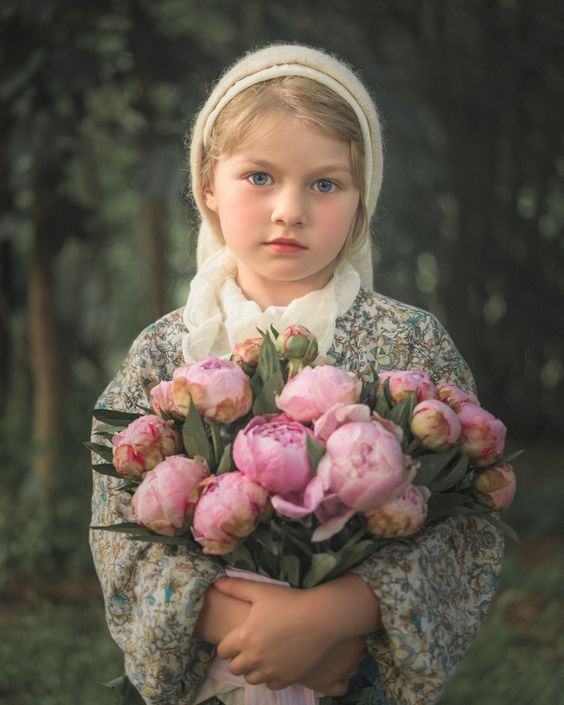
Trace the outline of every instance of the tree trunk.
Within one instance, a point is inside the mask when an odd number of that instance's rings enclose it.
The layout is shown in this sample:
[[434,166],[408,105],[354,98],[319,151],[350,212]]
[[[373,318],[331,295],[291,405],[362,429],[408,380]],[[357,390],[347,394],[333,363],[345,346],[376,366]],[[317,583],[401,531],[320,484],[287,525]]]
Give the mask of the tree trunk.
[[46,506],[52,494],[58,457],[59,439],[61,427],[61,398],[59,380],[59,353],[56,329],[54,286],[52,267],[52,255],[45,226],[46,205],[49,201],[49,190],[44,186],[36,186],[34,210],[34,238],[32,247],[29,285],[28,312],[31,367],[33,383],[33,397],[34,401],[32,434],[33,450],[32,472],[35,479],[37,498]]

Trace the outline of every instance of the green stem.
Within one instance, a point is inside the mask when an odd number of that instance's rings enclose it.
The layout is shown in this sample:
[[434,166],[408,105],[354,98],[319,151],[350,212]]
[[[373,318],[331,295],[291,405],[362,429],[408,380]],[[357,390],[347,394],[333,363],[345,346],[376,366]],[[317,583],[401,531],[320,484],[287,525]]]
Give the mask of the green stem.
[[208,422],[211,432],[211,437],[215,461],[214,465],[217,466],[221,459],[223,452],[223,446],[219,429],[218,425],[214,422],[210,421]]

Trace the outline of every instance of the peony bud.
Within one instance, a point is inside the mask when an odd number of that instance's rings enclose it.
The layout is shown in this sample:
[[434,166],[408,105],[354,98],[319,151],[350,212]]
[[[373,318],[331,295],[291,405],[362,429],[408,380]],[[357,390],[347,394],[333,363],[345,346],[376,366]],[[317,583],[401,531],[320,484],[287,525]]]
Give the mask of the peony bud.
[[504,465],[493,467],[477,474],[474,480],[474,487],[476,491],[476,497],[479,502],[495,510],[500,511],[510,506],[513,500],[516,489],[516,479],[513,468],[509,463]]
[[230,472],[204,480],[204,489],[195,510],[192,530],[195,540],[202,545],[204,553],[210,555],[223,555],[230,552],[255,529],[256,523],[268,506],[268,492],[258,484],[250,480],[240,472]]
[[302,369],[307,365],[314,362],[318,354],[318,345],[316,337],[305,327],[300,325],[290,325],[280,334],[276,340],[276,349],[279,356],[288,360],[288,368],[289,378],[293,377]]
[[410,394],[415,395],[416,403],[429,399],[433,399],[437,396],[435,387],[428,375],[422,371],[416,370],[409,370],[405,371],[397,370],[392,371],[385,371],[378,373],[379,387],[379,393],[383,386],[386,380],[389,380],[389,387],[391,399],[394,406],[398,404]]
[[156,413],[162,416],[172,416],[174,413],[174,408],[171,396],[172,381],[162,381],[150,390],[151,404]]
[[419,403],[415,406],[411,422],[411,430],[413,434],[420,442],[423,447],[438,452],[442,452],[454,446],[458,441],[461,431],[461,424],[455,412],[447,405],[437,400],[431,399]]
[[247,414],[252,405],[252,393],[249,378],[237,363],[210,357],[191,365],[187,365],[177,368],[173,375],[171,397],[175,410],[184,417],[188,414],[190,397],[201,415],[220,423],[229,423]]
[[462,406],[466,404],[480,405],[476,396],[471,392],[466,391],[455,386],[455,385],[445,383],[437,386],[437,393],[440,400],[451,408],[457,413],[461,410]]
[[409,484],[400,496],[371,511],[366,513],[367,523],[369,531],[376,536],[383,538],[405,537],[413,534],[424,525],[428,513],[427,502],[430,492],[426,487],[419,487]]
[[461,449],[470,456],[473,465],[481,467],[493,464],[501,458],[503,453],[506,434],[506,427],[500,420],[481,407],[475,405],[467,404],[462,407],[458,415],[461,426]]
[[246,374],[251,375],[255,371],[259,361],[260,351],[263,341],[263,337],[256,337],[254,338],[249,338],[239,343],[235,344],[232,355],[232,361],[236,363],[243,369]]
[[146,472],[152,469],[166,457],[173,455],[182,448],[179,434],[174,429],[172,420],[165,420],[158,416],[146,415],[135,420],[122,431],[114,436],[112,440],[113,452],[113,463],[119,475],[127,479],[138,480]]
[[132,509],[137,522],[159,534],[171,536],[183,533],[189,528],[196,503],[200,494],[200,484],[209,474],[209,468],[202,458],[190,459],[183,455],[170,456],[144,475],[143,480],[133,496]]
[[306,423],[317,419],[337,403],[348,404],[356,404],[359,400],[362,388],[362,382],[353,374],[336,367],[327,365],[313,368],[306,367],[287,383],[276,398],[277,407],[288,414],[294,419]]

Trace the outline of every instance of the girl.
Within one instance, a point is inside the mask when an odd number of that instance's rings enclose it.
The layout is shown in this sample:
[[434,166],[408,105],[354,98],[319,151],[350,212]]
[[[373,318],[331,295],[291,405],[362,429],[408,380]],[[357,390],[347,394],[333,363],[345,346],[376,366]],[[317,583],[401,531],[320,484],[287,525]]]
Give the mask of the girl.
[[[201,111],[194,126],[190,153],[193,196],[202,218],[198,244],[198,271],[192,282],[186,306],[161,318],[137,337],[121,367],[98,401],[98,406],[130,410],[149,405],[149,390],[178,366],[211,355],[228,356],[235,342],[256,335],[256,328],[302,323],[318,337],[321,353],[329,355],[338,366],[368,374],[372,364],[378,369],[423,369],[437,382],[450,382],[474,391],[472,375],[445,330],[432,315],[373,292],[369,226],[381,185],[382,152],[377,112],[364,86],[347,66],[324,52],[297,45],[274,45],[245,56],[222,77]],[[245,702],[245,684],[264,684],[271,695],[291,684],[302,684],[301,701],[312,700],[314,694],[343,695],[367,648],[372,666],[373,703],[396,705],[434,703],[475,634],[491,600],[501,561],[501,537],[487,522],[475,517],[459,517],[429,526],[408,542],[393,542],[342,578],[305,591],[226,578],[219,563],[194,550],[131,541],[110,532],[91,532],[91,547],[105,598],[107,620],[112,636],[125,653],[126,674],[148,704],[193,705],[208,700],[230,704]],[[94,474],[93,524],[108,524],[131,519],[129,497],[116,490],[112,478]],[[228,665],[220,679],[205,675],[215,648]]]

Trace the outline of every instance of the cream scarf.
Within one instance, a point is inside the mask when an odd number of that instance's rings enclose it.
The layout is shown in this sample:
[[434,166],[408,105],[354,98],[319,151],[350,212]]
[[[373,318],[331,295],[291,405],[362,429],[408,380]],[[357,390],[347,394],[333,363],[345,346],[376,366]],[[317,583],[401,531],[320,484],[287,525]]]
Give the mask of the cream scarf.
[[343,314],[350,308],[360,289],[360,275],[349,261],[339,263],[331,280],[323,289],[313,291],[293,301],[287,306],[271,306],[263,311],[255,301],[247,299],[235,281],[236,271],[235,257],[225,245],[207,260],[192,280],[188,301],[183,314],[183,320],[188,332],[183,337],[182,347],[185,363],[190,364],[209,356],[228,358],[236,343],[259,335],[257,328],[268,330],[272,324],[280,332],[290,324],[304,325],[317,337],[320,354],[326,354],[333,341],[337,317]]

